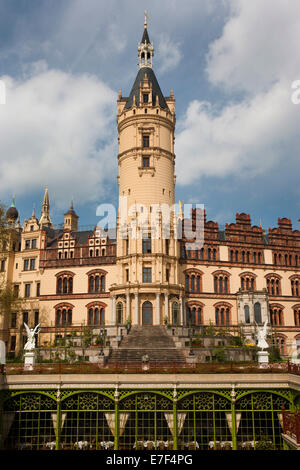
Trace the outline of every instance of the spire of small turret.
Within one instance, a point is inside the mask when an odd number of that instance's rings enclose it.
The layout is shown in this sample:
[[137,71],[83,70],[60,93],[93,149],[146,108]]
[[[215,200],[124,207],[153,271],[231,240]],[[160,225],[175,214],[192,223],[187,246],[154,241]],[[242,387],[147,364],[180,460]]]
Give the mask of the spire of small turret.
[[148,16],[146,10],[145,13],[144,30],[141,42],[143,44],[151,44],[150,41],[149,36],[147,30],[147,20]]
[[41,217],[39,223],[41,226],[45,226],[52,227],[52,224],[50,216],[50,205],[48,189],[48,184],[45,189],[45,191],[42,206],[42,210]]
[[148,67],[152,68],[152,59],[154,55],[154,49],[153,44],[150,43],[150,41],[147,29],[147,19],[148,17],[146,11],[145,13],[144,30],[141,42],[138,47],[139,67]]

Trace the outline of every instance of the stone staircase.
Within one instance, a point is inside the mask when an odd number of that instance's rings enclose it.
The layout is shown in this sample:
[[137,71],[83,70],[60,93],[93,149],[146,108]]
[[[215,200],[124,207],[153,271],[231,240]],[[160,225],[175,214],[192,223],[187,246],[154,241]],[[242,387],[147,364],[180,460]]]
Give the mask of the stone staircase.
[[145,326],[133,326],[128,334],[122,340],[118,348],[112,350],[108,363],[142,363],[142,356],[148,354],[150,362],[169,363],[185,363],[185,357],[182,351],[178,350],[175,345],[173,338],[167,334],[165,327],[161,326]]

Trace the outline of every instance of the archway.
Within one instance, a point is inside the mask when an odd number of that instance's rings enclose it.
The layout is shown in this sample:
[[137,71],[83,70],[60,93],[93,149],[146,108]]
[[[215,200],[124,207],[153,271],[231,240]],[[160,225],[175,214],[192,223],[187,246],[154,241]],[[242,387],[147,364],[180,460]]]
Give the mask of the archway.
[[142,324],[145,325],[152,325],[153,323],[153,307],[151,302],[147,301],[143,303],[142,308]]

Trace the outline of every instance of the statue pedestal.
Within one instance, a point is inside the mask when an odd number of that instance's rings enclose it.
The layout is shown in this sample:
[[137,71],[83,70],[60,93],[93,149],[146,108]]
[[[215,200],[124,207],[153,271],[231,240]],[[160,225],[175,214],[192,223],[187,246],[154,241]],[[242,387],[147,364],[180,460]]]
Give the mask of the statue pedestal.
[[24,353],[24,370],[29,371],[33,370],[35,365],[35,351],[29,351]]
[[260,368],[263,368],[268,366],[269,362],[269,352],[267,351],[258,351],[257,355],[258,357],[258,364]]

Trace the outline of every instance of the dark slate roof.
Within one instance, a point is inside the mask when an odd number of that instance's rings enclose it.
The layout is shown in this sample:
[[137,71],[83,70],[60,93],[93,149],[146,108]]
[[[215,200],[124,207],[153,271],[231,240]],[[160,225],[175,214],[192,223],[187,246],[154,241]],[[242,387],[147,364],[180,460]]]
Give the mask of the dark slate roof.
[[167,104],[163,95],[153,70],[149,67],[142,67],[138,72],[137,76],[129,96],[126,101],[125,108],[128,109],[132,107],[133,103],[133,96],[135,95],[136,104],[139,105],[139,84],[143,81],[145,74],[147,74],[149,82],[153,83],[152,84],[152,103],[155,104],[156,100],[156,96],[158,96],[160,108],[168,108]]
[[147,30],[147,28],[144,28],[143,36],[141,42],[142,43],[144,44],[146,40],[146,44],[150,44],[150,41],[149,36]]
[[72,236],[76,238],[76,240],[80,245],[88,243],[88,238],[89,236],[93,236],[94,232],[91,230],[87,231],[84,231],[72,232]]

